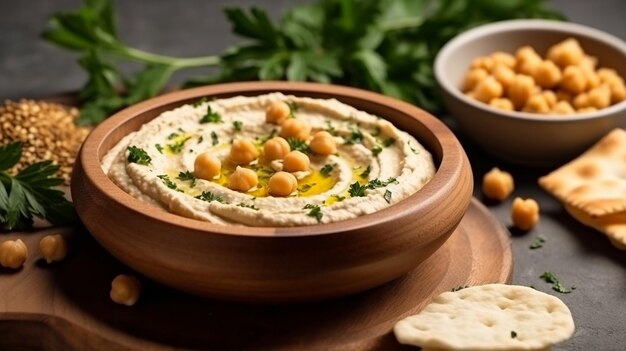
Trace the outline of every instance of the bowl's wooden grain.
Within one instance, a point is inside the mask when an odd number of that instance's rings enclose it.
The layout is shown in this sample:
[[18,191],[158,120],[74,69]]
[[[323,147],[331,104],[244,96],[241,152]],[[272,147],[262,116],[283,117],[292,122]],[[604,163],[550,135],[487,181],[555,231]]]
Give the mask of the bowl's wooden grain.
[[[72,194],[78,214],[95,239],[122,262],[157,281],[185,291],[211,297],[250,301],[277,302],[308,301],[336,297],[365,290],[396,278],[418,265],[438,249],[455,229],[468,207],[472,191],[472,175],[468,160],[459,142],[443,123],[416,107],[381,95],[352,88],[309,83],[254,82],[217,85],[175,92],[134,105],[112,116],[93,131],[83,145],[76,163],[72,180]],[[387,209],[360,218],[322,225],[286,228],[222,226],[186,218],[155,208],[128,195],[109,180],[100,167],[100,161],[104,154],[123,137],[163,112],[205,96],[225,97],[239,95],[257,95],[274,91],[317,98],[333,97],[357,108],[384,117],[400,128],[413,134],[434,156],[439,169],[433,179],[417,193]]]

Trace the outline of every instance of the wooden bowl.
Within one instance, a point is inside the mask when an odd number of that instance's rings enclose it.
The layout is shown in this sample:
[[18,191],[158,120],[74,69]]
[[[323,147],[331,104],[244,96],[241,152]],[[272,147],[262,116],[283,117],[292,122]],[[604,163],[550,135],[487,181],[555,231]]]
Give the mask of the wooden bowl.
[[[451,235],[462,218],[470,202],[473,183],[471,169],[463,148],[449,129],[440,121],[416,107],[379,94],[346,87],[308,83],[268,82],[247,82],[216,85],[174,92],[132,106],[116,114],[98,126],[84,142],[75,166],[71,187],[75,207],[84,224],[98,242],[123,263],[152,279],[183,291],[215,298],[256,302],[302,302],[338,297],[362,291],[392,280],[410,271],[435,252]],[[277,228],[216,225],[172,214],[134,198],[116,186],[101,169],[100,162],[105,153],[123,137],[164,112],[206,96],[220,98],[241,95],[253,96],[275,91],[314,98],[335,98],[358,109],[384,117],[401,129],[413,134],[433,155],[438,169],[433,179],[415,194],[389,208],[358,218],[334,223],[310,226]]]

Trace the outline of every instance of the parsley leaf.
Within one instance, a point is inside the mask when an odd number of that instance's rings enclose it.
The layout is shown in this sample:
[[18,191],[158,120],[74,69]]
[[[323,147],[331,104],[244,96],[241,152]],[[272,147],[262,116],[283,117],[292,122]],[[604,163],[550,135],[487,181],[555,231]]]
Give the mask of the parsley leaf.
[[237,206],[245,208],[247,208],[258,211],[260,209],[253,204],[246,204],[242,202],[243,203],[239,203]]
[[511,338],[514,339],[517,337],[517,332],[515,331],[511,331],[510,334]]
[[365,191],[368,187],[361,185],[358,181],[356,182],[351,184],[348,191],[351,197],[361,197],[365,196]]
[[305,154],[310,154],[311,152],[309,145],[307,145],[305,141],[295,138],[288,138],[287,141],[292,151],[299,151]]
[[194,107],[198,107],[204,103],[206,103],[208,101],[207,97],[203,97],[195,101],[191,104]]
[[375,156],[379,155],[382,151],[383,150],[381,146],[379,145],[375,145],[371,150],[372,154]]
[[239,121],[233,121],[233,129],[236,131],[242,131],[243,126],[243,122]]
[[568,288],[564,287],[554,273],[550,272],[551,271],[546,271],[539,277],[542,279],[546,282],[552,284],[552,289],[560,293],[570,293],[577,288],[574,285],[570,288]]
[[213,111],[210,105],[207,105],[207,111],[205,115],[201,118],[199,122],[200,124],[213,123],[223,123],[222,117],[221,114],[217,113],[218,112]]
[[386,190],[383,197],[384,197],[385,201],[389,204],[391,203],[392,192],[390,190]]
[[336,165],[337,164],[327,164],[320,169],[320,174],[324,176],[324,177],[328,177],[333,170]]
[[146,151],[142,149],[135,146],[129,146],[127,149],[129,154],[127,158],[128,162],[135,163],[142,165],[149,165],[151,162],[151,158],[147,153]]
[[55,188],[63,183],[63,178],[55,177],[60,167],[49,161],[37,162],[25,168],[15,175],[9,174],[8,170],[14,166],[22,157],[22,147],[20,141],[0,146],[0,227],[5,226],[8,230],[19,229],[27,229],[33,226],[33,216],[44,219],[55,225],[61,225],[73,223],[78,219],[72,205],[65,197],[65,193]]
[[546,240],[541,236],[537,236],[532,242],[529,247],[531,250],[538,249],[542,247]]
[[371,165],[368,165],[364,171],[360,174],[360,177],[367,179],[369,176],[371,172]]
[[167,144],[166,146],[167,148],[171,153],[178,154],[181,152],[185,144],[191,137],[189,136],[184,138],[183,138],[171,144]]
[[299,107],[296,102],[290,101],[286,103],[289,107],[290,112],[289,115],[290,118],[296,118],[295,114],[299,109]]
[[316,183],[308,183],[310,184],[305,184],[298,188],[298,191],[304,193],[304,192],[308,192],[310,189],[316,185]]
[[163,148],[161,144],[157,143],[156,145],[155,143],[155,147],[160,154],[163,154]]
[[383,142],[383,146],[386,147],[388,147],[394,144],[396,140],[393,138],[389,138],[387,139]]
[[212,145],[214,146],[218,144],[219,142],[218,136],[217,135],[215,131],[212,131],[210,135],[211,135]]
[[311,204],[308,204],[303,207],[303,209],[310,209],[310,211],[306,214],[309,216],[313,217],[318,221],[316,222],[320,222],[323,217],[320,206]]
[[208,202],[216,201],[221,203],[225,203],[222,197],[214,194],[212,192],[208,191],[203,191],[201,194],[195,197],[197,199]]
[[363,137],[363,136],[362,132],[358,129],[353,129],[350,134],[350,135],[344,138],[344,144],[349,145],[359,144],[362,143]]
[[170,179],[168,175],[158,175],[157,177],[162,180],[162,183],[167,187],[170,189],[175,190],[179,190],[176,184]]
[[193,172],[187,171],[183,172],[181,171],[177,177],[178,180],[185,181],[190,181],[190,186],[191,188],[195,187],[196,183],[196,177]]

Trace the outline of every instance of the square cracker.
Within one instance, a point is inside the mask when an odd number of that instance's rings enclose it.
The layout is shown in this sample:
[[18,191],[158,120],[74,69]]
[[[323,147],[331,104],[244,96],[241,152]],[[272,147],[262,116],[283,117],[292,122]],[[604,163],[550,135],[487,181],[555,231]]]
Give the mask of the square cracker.
[[614,129],[579,157],[547,175],[539,179],[539,185],[569,206],[579,210],[592,217],[597,217],[626,211],[626,132],[622,129]]
[[573,207],[565,204],[565,208],[570,215],[580,222],[605,234],[610,240],[615,247],[621,250],[626,250],[626,212],[620,212],[598,217],[593,217],[579,209]]

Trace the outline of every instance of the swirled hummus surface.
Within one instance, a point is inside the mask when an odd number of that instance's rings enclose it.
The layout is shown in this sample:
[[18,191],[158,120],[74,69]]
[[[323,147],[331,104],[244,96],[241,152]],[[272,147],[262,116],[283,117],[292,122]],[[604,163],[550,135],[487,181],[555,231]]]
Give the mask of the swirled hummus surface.
[[[106,154],[102,161],[102,168],[112,181],[130,195],[179,215],[219,224],[241,224],[251,226],[297,226],[340,221],[372,213],[390,206],[416,192],[434,176],[435,168],[431,155],[412,135],[398,129],[385,119],[359,110],[333,99],[317,99],[272,93],[253,97],[236,97],[213,100],[203,100],[165,112],[124,138]],[[310,136],[319,131],[328,131],[336,148],[336,154],[318,155],[310,149],[311,137],[301,140],[286,138],[292,150],[299,150],[309,157],[310,164],[307,170],[292,172],[297,181],[297,188],[287,196],[272,196],[268,190],[269,179],[277,172],[283,170],[282,160],[267,161],[262,148],[268,140],[281,134],[281,125],[266,122],[266,106],[277,101],[286,102],[290,108],[289,118],[301,120],[311,128]],[[231,147],[237,139],[250,140],[257,149],[260,156],[247,164],[234,164],[230,158]],[[200,179],[194,175],[194,161],[204,152],[221,161],[220,173],[210,179]],[[247,191],[233,190],[229,187],[229,181],[238,166],[252,170],[257,176],[259,183]]]

